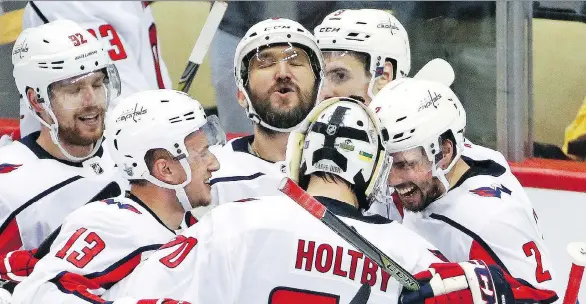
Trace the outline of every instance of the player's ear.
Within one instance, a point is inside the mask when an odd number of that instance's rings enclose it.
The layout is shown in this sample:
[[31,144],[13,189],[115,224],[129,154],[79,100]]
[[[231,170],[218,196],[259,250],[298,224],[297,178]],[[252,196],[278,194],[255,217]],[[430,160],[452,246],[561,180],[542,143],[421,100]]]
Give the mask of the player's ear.
[[47,116],[44,109],[43,108],[40,103],[39,96],[32,88],[27,88],[26,93],[27,102],[31,105],[31,107],[35,113],[41,117],[44,120],[50,123],[53,121],[48,117]]
[[393,70],[393,64],[390,60],[386,60],[384,65],[383,72],[381,75],[376,78],[373,89],[373,93],[376,95],[383,87],[393,80],[394,75]]
[[245,94],[240,90],[238,90],[237,95],[237,99],[240,106],[246,109],[248,106],[245,96]]
[[443,156],[441,160],[440,161],[440,166],[442,169],[446,169],[448,167],[452,160],[455,154],[455,149],[453,141],[449,139],[443,139],[441,147]]
[[390,60],[386,60],[384,66],[382,77],[386,85],[387,84],[394,78],[393,67],[394,69],[393,64]]
[[179,184],[185,181],[186,176],[183,168],[178,161],[174,161],[171,155],[168,151],[164,150],[154,152],[154,159],[150,171],[152,176],[166,183],[171,184]]

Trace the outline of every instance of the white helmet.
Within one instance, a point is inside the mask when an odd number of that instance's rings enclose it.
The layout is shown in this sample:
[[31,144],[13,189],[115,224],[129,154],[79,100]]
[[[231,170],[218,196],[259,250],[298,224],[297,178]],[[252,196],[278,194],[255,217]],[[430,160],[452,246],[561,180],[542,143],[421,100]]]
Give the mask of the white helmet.
[[333,174],[342,178],[354,186],[362,209],[368,209],[376,194],[376,190],[382,189],[381,185],[386,183],[391,160],[384,148],[389,136],[375,114],[360,101],[344,97],[336,97],[323,101],[315,107],[299,129],[291,133],[287,148],[287,160],[289,172],[289,177],[301,185],[306,186],[309,180],[309,175],[316,172],[324,172]]
[[[401,152],[419,147],[423,148],[429,161],[432,162],[432,174],[440,179],[446,190],[450,187],[444,175],[450,171],[460,157],[464,146],[464,140],[462,122],[465,128],[465,111],[457,97],[449,87],[437,82],[407,78],[403,78],[387,85],[380,91],[369,106],[378,115],[389,134],[389,140],[386,147],[389,153]],[[438,161],[442,159],[440,136],[449,131],[455,139],[456,154],[446,170],[442,170],[438,165]]]
[[[187,136],[200,129],[204,131],[208,139],[208,145],[223,144],[225,141],[225,135],[220,126],[216,116],[207,117],[200,103],[183,92],[165,89],[137,92],[123,99],[111,112],[106,123],[106,142],[113,158],[118,167],[122,169],[122,173],[125,178],[131,180],[146,180],[158,186],[176,191],[178,198],[185,210],[192,210],[183,188],[191,181],[191,171],[187,158],[189,154],[184,141]],[[153,149],[166,149],[175,159],[179,160],[186,173],[187,179],[181,184],[176,185],[168,184],[151,176],[144,157],[148,151]]]
[[116,68],[111,62],[106,51],[98,40],[87,31],[71,20],[57,20],[37,27],[25,29],[20,35],[14,45],[12,56],[12,62],[14,66],[13,74],[17,88],[22,98],[27,98],[27,89],[35,90],[39,102],[54,122],[50,124],[40,117],[28,102],[30,111],[45,127],[49,128],[52,140],[66,157],[73,161],[81,161],[94,155],[100,147],[102,139],[95,143],[94,149],[88,156],[81,158],[72,156],[60,144],[58,138],[58,122],[51,108],[50,91],[51,85],[59,81],[90,74],[96,71],[101,71],[105,74],[106,92],[105,108],[107,109],[109,100],[116,97],[120,94],[120,80]]
[[386,58],[393,60],[393,74],[395,78],[405,77],[410,73],[411,63],[410,46],[407,32],[401,23],[391,14],[383,10],[369,9],[360,9],[358,10],[338,10],[326,16],[321,24],[315,28],[314,33],[321,51],[353,51],[368,54],[369,58],[369,71],[372,77],[367,91],[370,97],[374,99],[373,89],[376,78],[382,74]]
[[239,89],[245,96],[248,105],[246,109],[247,115],[253,122],[261,125],[269,129],[281,132],[289,132],[295,129],[299,125],[284,129],[276,127],[268,124],[261,119],[254,108],[250,100],[248,88],[248,65],[252,56],[264,48],[282,44],[287,44],[301,48],[307,53],[316,81],[314,91],[316,96],[318,96],[323,82],[323,71],[324,65],[322,56],[313,35],[300,24],[292,20],[281,18],[275,18],[262,21],[256,24],[249,29],[237,46],[234,61],[236,83]]

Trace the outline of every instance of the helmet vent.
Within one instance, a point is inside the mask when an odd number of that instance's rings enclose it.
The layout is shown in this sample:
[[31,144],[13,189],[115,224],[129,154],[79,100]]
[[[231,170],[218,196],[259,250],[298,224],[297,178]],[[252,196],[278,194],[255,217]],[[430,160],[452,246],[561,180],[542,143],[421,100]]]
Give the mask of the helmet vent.
[[337,17],[335,18],[331,18],[328,20],[340,20],[342,19]]
[[50,42],[45,39],[43,39],[43,42],[48,43]]
[[62,64],[65,62],[63,61],[57,61],[55,62],[51,62],[51,64]]
[[249,37],[253,37],[257,35],[257,34],[258,33],[254,32],[250,35],[249,36]]
[[349,32],[348,37],[356,37],[360,34],[359,33],[353,32],[354,33],[350,33]]
[[406,140],[412,137],[410,136],[394,141],[396,143]]
[[402,137],[404,133],[403,132],[401,133],[395,134],[393,137],[393,139],[396,139]]
[[168,100],[161,100],[161,103],[167,103],[170,101]]
[[303,33],[305,32],[303,29],[297,28],[297,31]]
[[113,143],[116,150],[118,150],[117,141],[117,139],[114,139]]
[[407,118],[407,116],[403,116],[405,117],[402,117],[396,120],[396,122],[399,122]]
[[356,24],[360,24],[364,25],[368,24],[365,22],[359,21],[357,22],[356,23]]

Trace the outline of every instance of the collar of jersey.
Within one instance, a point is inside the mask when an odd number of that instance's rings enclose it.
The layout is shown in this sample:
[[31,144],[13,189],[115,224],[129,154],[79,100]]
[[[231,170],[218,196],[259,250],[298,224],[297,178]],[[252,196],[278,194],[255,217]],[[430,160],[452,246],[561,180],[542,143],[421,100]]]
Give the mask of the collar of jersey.
[[163,222],[147,205],[135,195],[128,191],[125,192],[125,197],[132,200],[138,204],[150,213],[161,225],[174,234],[176,234],[177,233],[173,230],[167,227]]
[[492,160],[474,160],[470,158],[465,156],[461,156],[461,158],[465,163],[469,165],[470,169],[464,173],[454,186],[450,188],[450,191],[462,185],[466,180],[475,176],[484,175],[497,177],[502,175],[507,171],[504,167]]
[[271,163],[275,163],[275,162],[267,160],[264,159],[258,156],[251,152],[250,146],[254,140],[254,135],[250,135],[234,139],[231,143],[233,151],[245,153],[249,154],[261,160]]
[[[67,165],[75,167],[83,167],[83,162],[74,162],[66,160],[56,158],[48,152],[41,147],[37,142],[37,140],[40,135],[40,131],[37,131],[30,134],[20,140],[21,143],[27,147],[40,159],[52,159]],[[95,155],[101,157],[103,153],[103,149],[104,148],[100,147]]]
[[326,197],[320,196],[314,197],[327,208],[331,212],[339,216],[350,218],[364,222],[375,224],[387,224],[393,221],[378,215],[363,215],[360,210],[344,202],[334,199]]

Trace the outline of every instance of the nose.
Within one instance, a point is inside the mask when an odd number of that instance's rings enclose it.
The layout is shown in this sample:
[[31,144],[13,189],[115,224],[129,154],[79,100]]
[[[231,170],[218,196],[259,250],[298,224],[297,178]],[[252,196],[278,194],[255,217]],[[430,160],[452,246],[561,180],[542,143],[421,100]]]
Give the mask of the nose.
[[95,91],[94,90],[92,84],[88,86],[84,87],[82,95],[82,105],[84,106],[88,106],[95,105],[97,96]]
[[335,97],[335,93],[332,87],[332,86],[329,85],[327,81],[325,81],[324,84],[321,89],[318,98],[319,101],[322,101],[330,98]]
[[220,164],[218,160],[214,154],[212,154],[212,158],[209,166],[208,167],[208,171],[210,172],[214,172],[219,170],[220,168]]
[[275,76],[276,79],[291,78],[292,78],[292,75],[289,63],[285,60],[283,60],[278,62],[276,66],[277,66]]

